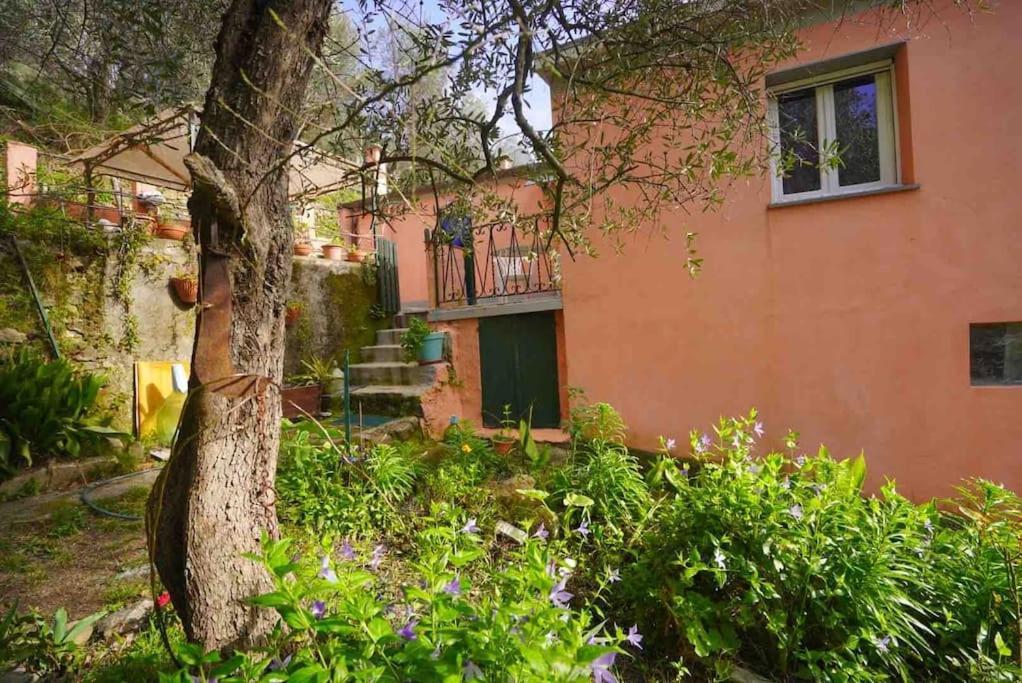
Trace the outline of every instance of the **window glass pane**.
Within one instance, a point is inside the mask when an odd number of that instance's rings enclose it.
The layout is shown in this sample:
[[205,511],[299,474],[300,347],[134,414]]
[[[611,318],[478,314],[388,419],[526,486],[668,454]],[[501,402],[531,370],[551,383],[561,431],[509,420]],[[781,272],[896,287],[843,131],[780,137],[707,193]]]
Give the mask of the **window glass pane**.
[[783,186],[784,195],[817,190],[822,186],[819,165],[819,155],[816,98],[815,89],[807,89],[783,95],[778,98],[778,111],[782,162],[792,166],[784,169]]
[[970,325],[970,360],[972,384],[1022,384],[1022,322],[1007,323],[975,324]]
[[839,185],[846,186],[879,181],[881,177],[877,112],[876,79],[874,74],[836,83],[833,87],[836,130],[842,165],[838,168]]

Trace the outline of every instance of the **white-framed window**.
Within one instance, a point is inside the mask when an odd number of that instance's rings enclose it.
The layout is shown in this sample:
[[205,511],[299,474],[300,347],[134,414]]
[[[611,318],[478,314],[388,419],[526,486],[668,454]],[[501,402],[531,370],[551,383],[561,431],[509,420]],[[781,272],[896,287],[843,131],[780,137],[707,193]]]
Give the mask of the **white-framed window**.
[[769,90],[768,112],[772,151],[772,196],[775,203],[875,190],[899,185],[893,61],[889,59],[776,86]]

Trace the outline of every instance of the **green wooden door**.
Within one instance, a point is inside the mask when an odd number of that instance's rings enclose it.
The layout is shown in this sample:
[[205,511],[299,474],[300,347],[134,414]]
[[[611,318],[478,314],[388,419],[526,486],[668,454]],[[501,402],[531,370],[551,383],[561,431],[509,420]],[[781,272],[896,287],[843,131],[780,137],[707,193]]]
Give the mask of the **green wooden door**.
[[525,314],[479,318],[479,331],[482,392],[483,422],[486,427],[499,427],[505,405],[510,406],[512,419],[527,417],[531,406],[533,427],[559,427],[560,421],[559,386],[554,312],[541,312]]

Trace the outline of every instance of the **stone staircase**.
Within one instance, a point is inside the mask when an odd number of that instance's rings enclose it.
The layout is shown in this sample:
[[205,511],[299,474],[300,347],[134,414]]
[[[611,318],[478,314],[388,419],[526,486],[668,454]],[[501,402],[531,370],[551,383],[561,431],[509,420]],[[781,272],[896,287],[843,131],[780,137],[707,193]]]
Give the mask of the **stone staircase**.
[[358,411],[360,406],[363,414],[394,416],[421,416],[422,412],[420,400],[423,394],[431,388],[436,380],[437,366],[433,365],[420,366],[416,361],[406,362],[403,357],[400,342],[401,335],[405,332],[408,319],[413,316],[425,316],[426,311],[406,311],[395,316],[394,328],[377,331],[375,345],[361,347],[361,363],[350,365],[349,379],[351,387],[352,411]]

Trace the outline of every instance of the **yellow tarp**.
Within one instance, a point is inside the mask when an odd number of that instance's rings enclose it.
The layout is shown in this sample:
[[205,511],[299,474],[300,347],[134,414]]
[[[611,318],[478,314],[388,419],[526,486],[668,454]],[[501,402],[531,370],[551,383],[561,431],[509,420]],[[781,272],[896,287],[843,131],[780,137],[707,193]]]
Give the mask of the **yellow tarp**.
[[135,365],[136,409],[136,422],[140,438],[153,440],[165,445],[170,443],[179,418],[185,395],[174,391],[173,387],[172,368],[176,363],[184,367],[186,377],[190,370],[190,363],[183,361],[139,361]]

